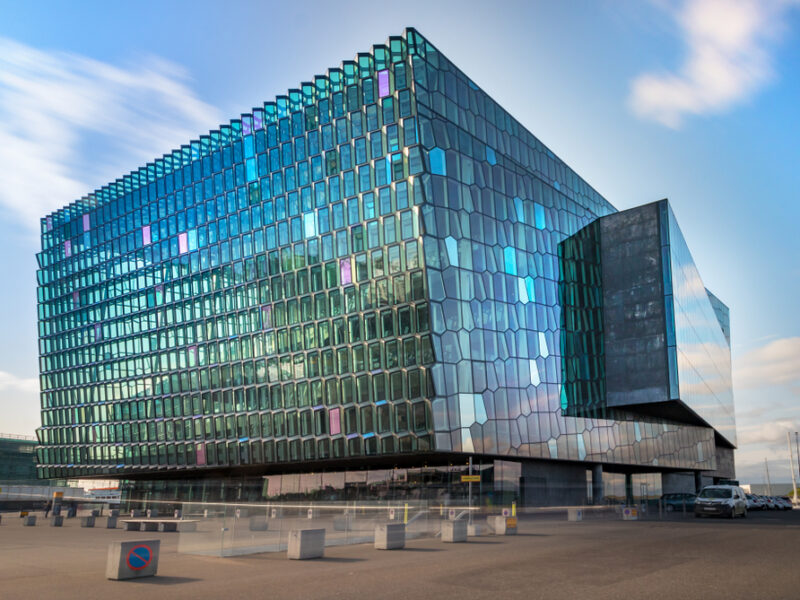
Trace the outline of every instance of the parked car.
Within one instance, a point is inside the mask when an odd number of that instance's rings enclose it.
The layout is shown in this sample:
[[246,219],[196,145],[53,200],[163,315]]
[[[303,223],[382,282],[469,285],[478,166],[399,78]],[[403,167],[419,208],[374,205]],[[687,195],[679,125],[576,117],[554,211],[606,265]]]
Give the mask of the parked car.
[[765,496],[761,496],[765,503],[765,509],[770,510],[775,510],[778,508],[773,499],[771,496]]
[[790,510],[793,508],[791,500],[787,497],[776,497],[775,499],[779,506],[781,510]]
[[716,515],[732,518],[739,516],[746,518],[747,514],[747,499],[745,493],[741,487],[729,485],[715,485],[704,487],[698,495],[695,501],[694,513],[696,517]]
[[765,501],[760,496],[753,494],[746,494],[747,502],[747,506],[748,510],[765,510]]
[[691,493],[668,493],[661,496],[665,512],[683,511],[685,506],[686,511],[693,511],[695,502],[696,495]]

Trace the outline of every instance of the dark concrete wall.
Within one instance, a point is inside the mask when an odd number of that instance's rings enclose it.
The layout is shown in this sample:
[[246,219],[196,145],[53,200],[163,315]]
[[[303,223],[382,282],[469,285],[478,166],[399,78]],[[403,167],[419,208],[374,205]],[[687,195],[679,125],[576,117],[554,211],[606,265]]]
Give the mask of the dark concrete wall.
[[584,505],[587,500],[587,467],[564,462],[560,463],[544,461],[523,461],[522,465],[521,478],[521,491],[522,501],[525,506],[571,505]]
[[607,406],[618,407],[635,404],[669,401],[669,386],[666,356],[666,327],[664,301],[664,288],[661,265],[661,246],[658,203],[653,203],[604,217],[601,222],[601,250],[603,281],[603,296]]

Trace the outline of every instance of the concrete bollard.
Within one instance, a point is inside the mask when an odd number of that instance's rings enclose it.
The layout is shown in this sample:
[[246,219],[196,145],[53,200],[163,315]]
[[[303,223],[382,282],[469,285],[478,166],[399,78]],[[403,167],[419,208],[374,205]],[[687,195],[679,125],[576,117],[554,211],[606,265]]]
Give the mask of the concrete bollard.
[[381,523],[375,525],[375,533],[374,548],[383,550],[402,549],[405,545],[405,525],[402,523]]
[[50,524],[53,527],[62,527],[63,525],[63,518],[65,518],[61,515],[53,515],[55,516],[51,517]]
[[142,540],[129,542],[112,542],[108,547],[106,573],[107,579],[118,580],[155,576],[157,571],[160,545],[160,540]]
[[24,516],[23,519],[23,526],[35,526],[37,517],[36,516],[32,516],[28,515],[30,516]]
[[454,521],[448,520],[442,522],[441,537],[443,542],[452,543],[467,542],[467,522],[464,520],[456,520]]
[[115,517],[119,517],[120,515],[120,510],[118,509],[111,509],[109,513],[110,516]]
[[583,513],[582,509],[578,508],[568,508],[568,521],[575,522],[582,521],[583,517]]
[[157,518],[159,515],[158,509],[154,508],[153,508],[146,510],[147,518]]
[[316,558],[321,558],[324,556],[325,536],[325,529],[301,529],[299,530],[290,530],[288,540],[288,546],[287,557],[290,559],[297,559],[302,560]]
[[268,531],[268,522],[266,516],[252,516],[249,520],[249,531]]
[[182,510],[180,509],[175,509],[173,513],[173,517],[176,519],[180,519],[182,516]]
[[107,526],[106,524],[107,529],[115,529],[117,528],[118,518],[117,516],[110,516],[108,517],[107,518]]
[[81,517],[81,527],[86,528],[93,528],[95,525],[95,521],[96,517],[94,516],[83,516],[85,517]]
[[492,517],[488,517],[487,519],[495,535],[516,535],[517,531],[517,517],[495,516]]

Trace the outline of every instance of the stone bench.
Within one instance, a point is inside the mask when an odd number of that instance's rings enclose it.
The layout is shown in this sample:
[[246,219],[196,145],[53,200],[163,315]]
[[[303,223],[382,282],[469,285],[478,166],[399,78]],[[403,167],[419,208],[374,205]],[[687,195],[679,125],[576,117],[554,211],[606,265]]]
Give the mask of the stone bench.
[[497,516],[491,516],[486,518],[495,535],[516,535],[517,531],[517,517]]

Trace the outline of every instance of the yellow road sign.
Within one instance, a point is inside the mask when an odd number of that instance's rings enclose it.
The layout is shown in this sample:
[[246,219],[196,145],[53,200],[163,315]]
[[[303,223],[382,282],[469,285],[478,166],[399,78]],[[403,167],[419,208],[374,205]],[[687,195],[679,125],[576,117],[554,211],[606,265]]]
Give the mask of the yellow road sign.
[[480,482],[480,475],[461,475],[461,482]]

